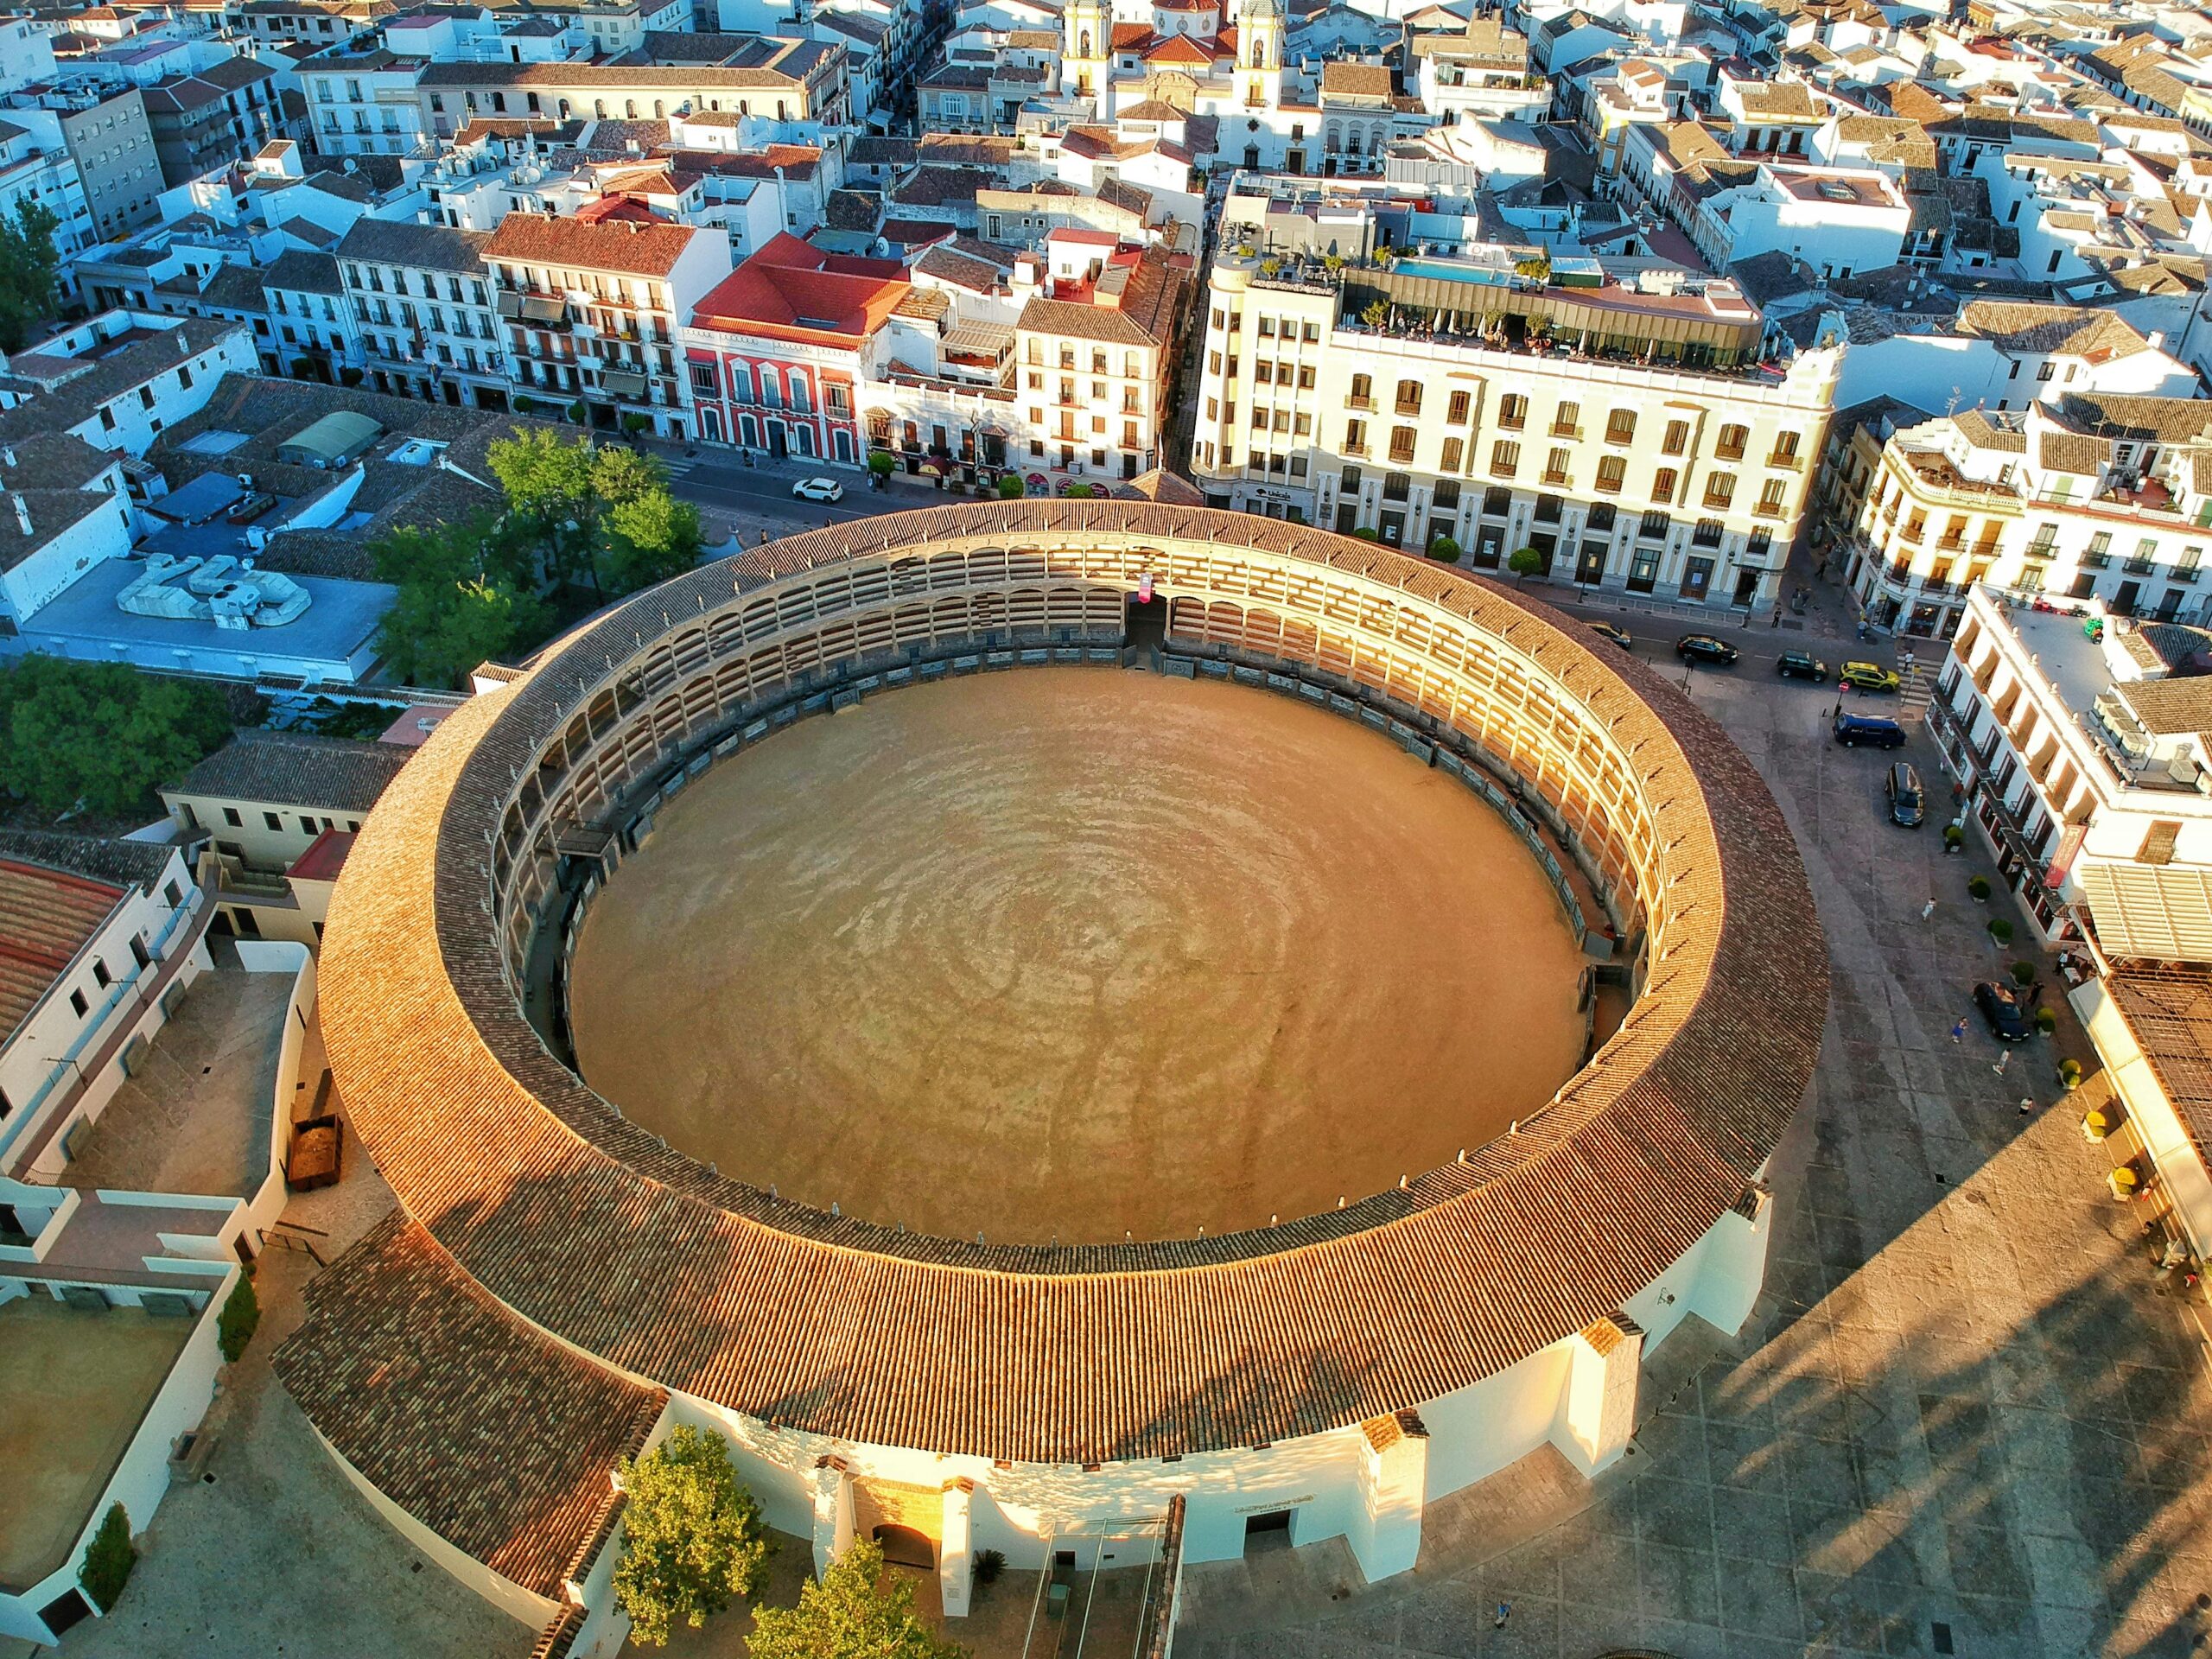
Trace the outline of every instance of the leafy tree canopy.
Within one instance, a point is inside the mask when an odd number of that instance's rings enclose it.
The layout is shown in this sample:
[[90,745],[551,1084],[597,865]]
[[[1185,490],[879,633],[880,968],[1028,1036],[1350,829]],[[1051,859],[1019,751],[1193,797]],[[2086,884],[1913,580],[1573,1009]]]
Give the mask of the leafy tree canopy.
[[628,1500],[624,1511],[625,1551],[612,1580],[619,1604],[632,1620],[632,1637],[642,1646],[663,1646],[677,1618],[696,1629],[734,1598],[751,1594],[760,1579],[769,1544],[757,1503],[740,1482],[721,1436],[681,1425],[661,1445],[640,1458],[623,1461],[620,1478]]
[[25,344],[33,327],[54,315],[60,258],[54,238],[60,224],[57,215],[40,203],[27,198],[19,200],[13,218],[0,214],[0,350],[13,353]]
[[508,498],[511,525],[534,557],[543,584],[586,589],[596,599],[621,595],[691,568],[703,544],[696,510],[670,495],[665,470],[658,460],[624,445],[597,446],[588,436],[568,441],[549,429],[533,429],[488,446],[486,463]]
[[52,814],[78,808],[105,815],[123,815],[147,807],[157,785],[176,779],[227,737],[232,726],[219,694],[207,685],[144,674],[124,664],[81,663],[45,655],[29,655],[0,672],[0,785]]
[[758,1609],[747,1647],[749,1659],[967,1659],[967,1649],[934,1635],[913,1613],[914,1588],[909,1582],[884,1579],[881,1551],[873,1541],[859,1541],[818,1580],[804,1586],[798,1606],[791,1610]]
[[398,587],[397,598],[380,625],[378,645],[393,675],[404,683],[454,686],[476,664],[537,641],[550,625],[550,613],[523,569],[526,563],[486,517],[460,524],[394,530],[372,548],[377,577]]

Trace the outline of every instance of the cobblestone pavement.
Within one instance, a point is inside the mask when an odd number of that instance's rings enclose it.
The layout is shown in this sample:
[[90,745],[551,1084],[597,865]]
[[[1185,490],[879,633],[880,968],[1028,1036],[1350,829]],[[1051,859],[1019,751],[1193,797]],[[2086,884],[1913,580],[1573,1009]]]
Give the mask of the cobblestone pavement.
[[[1759,675],[1694,675],[1690,693],[1732,729],[1776,791],[1805,857],[1835,969],[1826,1051],[1815,1092],[1776,1157],[1777,1223],[1764,1296],[1735,1339],[1685,1329],[1656,1355],[1635,1453],[1592,1486],[1542,1453],[1433,1514],[1416,1572],[1366,1588],[1339,1550],[1294,1551],[1293,1582],[1265,1584],[1274,1561],[1191,1568],[1177,1659],[1382,1659],[1382,1656],[1591,1656],[1631,1644],[1725,1659],[1801,1654],[2182,1655],[2212,1637],[2212,1491],[2204,1488],[2211,1398],[2196,1304],[2160,1295],[2134,1216],[2106,1196],[2107,1160],[2058,1101],[2055,1059],[2090,1051],[2068,1011],[2055,1044],[2037,1039],[1997,1073],[1998,1051],[1974,1023],[1960,1043],[1949,1036],[1976,980],[2000,976],[2012,957],[1986,937],[1987,909],[1968,900],[1967,876],[1991,868],[1970,836],[1967,855],[1945,858],[1936,829],[1909,833],[1884,822],[1878,798],[1887,756],[1834,748],[1822,729],[1835,693]],[[1907,753],[1939,793],[1946,779],[1926,737]]]

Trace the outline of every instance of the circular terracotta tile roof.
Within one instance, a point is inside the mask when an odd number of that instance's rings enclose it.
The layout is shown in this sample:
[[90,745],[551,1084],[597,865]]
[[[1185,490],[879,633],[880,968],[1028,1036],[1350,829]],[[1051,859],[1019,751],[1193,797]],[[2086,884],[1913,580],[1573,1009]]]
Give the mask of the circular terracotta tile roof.
[[[1672,688],[1555,612],[1441,567],[1292,524],[1179,505],[1035,499],[883,515],[801,535],[702,569],[628,601],[448,718],[385,792],[334,891],[321,965],[322,1017],[332,1065],[354,1127],[406,1210],[488,1292],[555,1336],[637,1376],[766,1421],[861,1441],[1028,1461],[1095,1461],[1249,1446],[1351,1425],[1460,1389],[1619,1309],[1741,1202],[1810,1079],[1826,1013],[1826,950],[1789,831],[1757,772],[1717,725]],[[491,850],[506,808],[550,740],[656,643],[770,587],[910,556],[990,546],[1041,547],[1086,582],[1117,581],[1101,562],[1141,546],[1200,561],[1249,551],[1301,565],[1327,588],[1440,620],[1459,617],[1534,667],[1589,744],[1623,758],[1659,869],[1647,987],[1622,1028],[1521,1132],[1349,1209],[1221,1237],[1116,1246],[992,1246],[910,1234],[784,1202],[694,1162],[626,1121],[550,1054],[523,1014],[503,963]]]

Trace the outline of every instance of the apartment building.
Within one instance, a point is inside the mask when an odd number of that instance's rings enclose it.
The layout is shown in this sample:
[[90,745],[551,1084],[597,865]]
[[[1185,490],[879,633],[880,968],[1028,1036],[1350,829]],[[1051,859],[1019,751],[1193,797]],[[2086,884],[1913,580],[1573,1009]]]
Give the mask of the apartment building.
[[[86,204],[97,236],[104,239],[122,234],[158,217],[157,199],[165,184],[143,92],[134,87],[85,102],[61,92],[48,92],[41,97],[41,110],[57,118],[61,141],[74,158],[84,184]],[[31,111],[10,111],[8,119],[26,122]]]
[[251,58],[234,56],[215,62],[199,73],[162,82],[143,92],[146,114],[163,181],[171,188],[185,185],[223,164],[251,157],[270,139],[285,136],[289,121],[283,108],[275,70]]
[[1309,521],[1417,550],[1437,547],[1489,570],[1529,548],[1543,572],[1575,583],[1723,606],[1764,607],[1778,599],[1781,570],[1803,519],[1812,462],[1821,451],[1838,367],[1834,351],[1804,353],[1782,374],[1758,365],[1759,315],[1731,283],[1665,274],[1640,286],[1553,287],[1505,260],[1408,259],[1329,272],[1315,259],[1227,254],[1213,265],[1191,474],[1211,504]]
[[1922,637],[1948,638],[1960,626],[1976,583],[2082,601],[2094,600],[2115,615],[2195,620],[2206,613],[2205,551],[2212,543],[2212,405],[2193,399],[2069,395],[2018,411],[1967,410],[1901,428],[1890,436],[1845,537],[1846,574],[1872,626]]
[[505,409],[509,395],[503,327],[490,292],[485,256],[491,233],[409,222],[362,219],[346,234],[334,252],[368,381],[376,390],[478,408]]
[[582,404],[592,423],[604,429],[631,424],[668,437],[688,435],[683,377],[677,360],[678,326],[733,270],[728,235],[622,213],[592,219],[508,213],[483,247],[497,313],[503,321],[515,403]]
[[303,372],[334,383],[345,368],[361,368],[364,357],[361,335],[337,257],[331,254],[287,250],[259,274],[272,328],[264,351],[274,372],[289,378]]
[[1104,232],[1063,230],[1048,238],[1042,273],[1017,265],[1014,282],[1039,283],[1016,319],[1014,359],[1019,372],[1024,456],[1014,458],[1033,472],[1048,468],[1071,476],[1135,477],[1160,464],[1161,437],[1170,412],[1171,367],[1179,329],[1186,280],[1157,246],[1126,249]]
[[1984,585],[1970,594],[1929,707],[1931,730],[2029,918],[2047,944],[2084,943],[2104,957],[2212,960],[2212,632],[2111,615],[2098,601],[2056,601]]
[[779,234],[700,300],[678,333],[685,361],[684,389],[696,437],[776,456],[818,457],[850,466],[865,456],[860,411],[861,391],[879,366],[885,331],[913,290],[894,262],[831,256],[790,234]]
[[472,119],[536,117],[551,119],[664,120],[683,111],[725,111],[779,122],[841,125],[849,118],[843,48],[834,43],[761,37],[722,63],[434,63],[422,69],[417,83],[423,131],[440,140],[450,138]]
[[326,157],[371,154],[406,155],[426,143],[427,135],[416,83],[423,68],[421,60],[400,56],[365,40],[332,46],[300,66],[298,77],[308,102],[310,127],[316,149]]

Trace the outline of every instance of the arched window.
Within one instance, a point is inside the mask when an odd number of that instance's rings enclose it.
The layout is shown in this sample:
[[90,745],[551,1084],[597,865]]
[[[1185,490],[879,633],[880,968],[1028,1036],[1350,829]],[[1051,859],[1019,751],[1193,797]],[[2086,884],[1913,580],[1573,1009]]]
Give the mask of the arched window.
[[606,119],[607,111],[606,105],[604,99],[594,99],[594,119]]
[[634,100],[626,100],[625,106],[625,119],[634,120],[638,118],[638,106]]
[[1092,35],[1090,30],[1086,29],[1081,32],[1078,56],[1088,59],[1092,55]]

